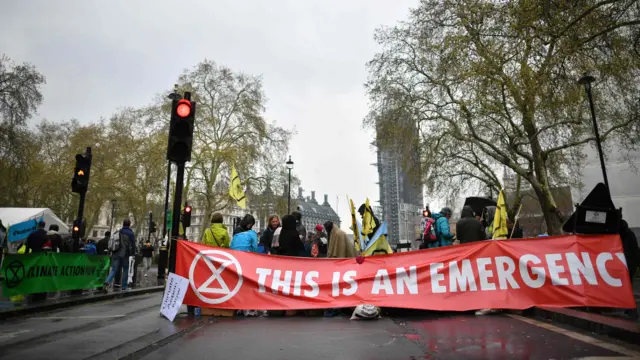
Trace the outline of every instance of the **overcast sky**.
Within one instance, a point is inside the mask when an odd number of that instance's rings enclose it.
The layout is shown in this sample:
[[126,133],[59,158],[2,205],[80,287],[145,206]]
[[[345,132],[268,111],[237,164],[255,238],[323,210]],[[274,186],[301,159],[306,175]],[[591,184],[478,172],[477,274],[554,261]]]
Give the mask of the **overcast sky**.
[[44,101],[35,120],[43,118],[59,121],[75,118],[85,123],[107,117],[120,107],[147,105],[156,93],[170,90],[182,71],[207,58],[236,70],[262,76],[268,99],[266,117],[288,128],[296,127],[297,134],[291,141],[291,153],[295,166],[294,171],[301,179],[305,190],[314,190],[321,201],[326,192],[334,209],[339,195],[339,214],[344,222],[349,214],[345,197],[346,193],[360,203],[367,196],[373,201],[378,201],[377,169],[369,164],[375,162],[375,153],[371,145],[372,131],[362,129],[362,120],[367,112],[367,101],[363,86],[367,76],[365,64],[379,50],[373,39],[374,30],[381,25],[391,25],[407,17],[409,7],[415,7],[418,0],[292,0],[286,1],[262,0],[218,0],[181,2],[171,1],[104,1],[72,0],[41,1],[9,1],[4,3],[0,15],[0,50],[17,62],[31,62],[48,78],[43,90]]

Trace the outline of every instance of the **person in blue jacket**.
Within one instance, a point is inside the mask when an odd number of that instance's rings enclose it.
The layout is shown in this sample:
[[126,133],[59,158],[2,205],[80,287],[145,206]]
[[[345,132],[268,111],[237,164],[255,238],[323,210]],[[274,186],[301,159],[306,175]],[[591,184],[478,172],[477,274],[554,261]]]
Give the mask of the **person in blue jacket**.
[[452,240],[454,239],[455,235],[451,233],[450,228],[449,220],[452,214],[452,209],[445,207],[438,213],[433,214],[433,218],[435,221],[435,226],[436,236],[437,240],[432,242],[428,244],[428,248],[434,248],[452,245]]
[[234,230],[234,234],[231,242],[230,249],[235,250],[251,252],[258,252],[258,242],[259,242],[257,234],[252,228],[255,224],[255,219],[252,215],[248,214],[240,221],[239,227]]

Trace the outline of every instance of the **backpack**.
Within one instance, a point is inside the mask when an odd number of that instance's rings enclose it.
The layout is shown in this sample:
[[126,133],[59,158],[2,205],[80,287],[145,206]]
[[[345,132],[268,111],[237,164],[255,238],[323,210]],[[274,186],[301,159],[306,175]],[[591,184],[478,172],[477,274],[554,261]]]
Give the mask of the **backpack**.
[[112,252],[116,252],[120,250],[121,245],[120,236],[120,231],[116,231],[113,235],[112,234],[108,242],[108,250]]
[[53,248],[53,243],[51,238],[48,234],[42,248],[44,250],[52,250]]
[[423,237],[423,242],[425,243],[429,243],[434,242],[438,239],[437,238],[435,227],[435,221],[431,218],[427,218],[424,232]]

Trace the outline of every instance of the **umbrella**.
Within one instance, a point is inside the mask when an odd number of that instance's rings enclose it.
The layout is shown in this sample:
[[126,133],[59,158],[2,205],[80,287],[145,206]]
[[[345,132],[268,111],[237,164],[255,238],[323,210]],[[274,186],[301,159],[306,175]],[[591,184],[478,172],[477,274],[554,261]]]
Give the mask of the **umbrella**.
[[467,197],[465,201],[464,206],[470,206],[473,210],[476,215],[482,215],[484,208],[492,206],[497,206],[497,202],[489,198],[479,197]]

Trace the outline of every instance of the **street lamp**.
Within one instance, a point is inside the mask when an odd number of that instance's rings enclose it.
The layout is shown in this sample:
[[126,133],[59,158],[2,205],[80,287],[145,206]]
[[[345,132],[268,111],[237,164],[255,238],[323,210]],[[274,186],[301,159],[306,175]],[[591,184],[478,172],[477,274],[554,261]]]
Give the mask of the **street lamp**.
[[584,73],[582,77],[578,80],[578,84],[584,85],[588,100],[590,108],[593,126],[594,133],[598,152],[605,185],[609,191],[610,190],[608,181],[603,153],[596,119],[594,106],[592,96],[592,92],[591,83],[595,81],[595,77],[592,76],[586,73]]
[[291,212],[290,210],[291,206],[291,172],[293,168],[294,163],[291,159],[290,155],[289,158],[287,162],[286,161],[286,166],[288,170],[288,214],[292,213]]
[[110,227],[109,232],[111,233],[113,229],[114,220],[115,214],[115,209],[116,199],[112,199],[111,202],[112,207],[111,216]]

